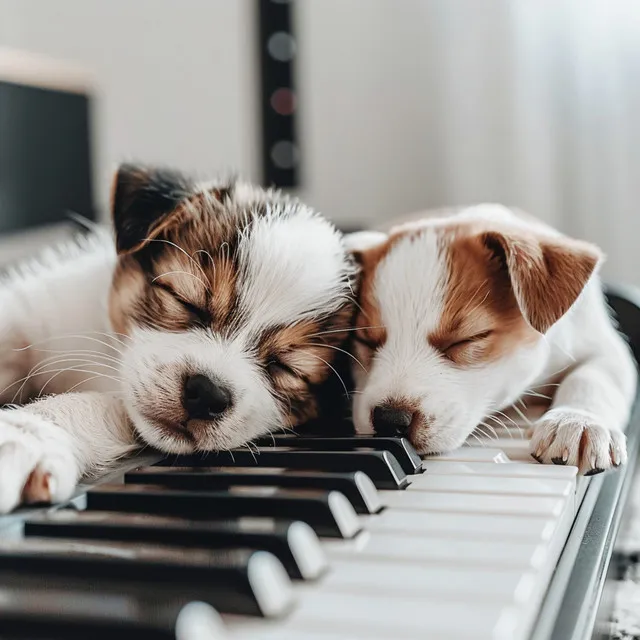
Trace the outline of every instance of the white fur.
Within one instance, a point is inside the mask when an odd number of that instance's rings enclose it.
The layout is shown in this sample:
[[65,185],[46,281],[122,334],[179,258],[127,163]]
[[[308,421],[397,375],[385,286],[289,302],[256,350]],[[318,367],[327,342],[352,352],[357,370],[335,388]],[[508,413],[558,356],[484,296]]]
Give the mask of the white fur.
[[[445,257],[438,245],[434,228],[439,220],[423,218],[406,222],[393,230],[421,230],[419,234],[400,239],[377,266],[373,287],[387,334],[387,341],[376,353],[366,374],[358,365],[353,367],[358,392],[354,396],[354,420],[357,432],[372,432],[371,413],[376,405],[394,397],[416,402],[431,425],[423,432],[420,447],[423,452],[442,452],[460,446],[481,421],[496,411],[504,410],[520,399],[531,400],[527,392],[561,380],[549,410],[534,427],[530,451],[545,462],[559,458],[586,471],[609,468],[613,462],[618,465],[626,460],[624,429],[628,420],[636,385],[636,371],[628,347],[611,322],[597,276],[593,276],[572,309],[532,345],[524,345],[499,361],[480,367],[459,367],[448,361],[428,344],[426,337],[439,324],[447,283]],[[559,236],[558,232],[530,219],[515,215],[504,207],[486,205],[467,209],[458,215],[458,220],[492,220],[536,230],[548,236]],[[360,251],[386,240],[386,234],[370,233],[347,238],[347,245]],[[587,434],[587,445],[583,458],[579,460],[580,436]],[[469,300],[470,307],[482,300]],[[358,352],[364,355],[363,347],[356,345]]]
[[[334,312],[343,304],[348,292],[345,277],[344,250],[339,233],[316,214],[308,210],[303,210],[294,217],[282,217],[277,209],[264,216],[257,218],[252,222],[239,247],[240,273],[240,298],[243,322],[242,330],[248,332],[282,324],[290,324],[296,321]],[[335,296],[342,290],[343,296]]]

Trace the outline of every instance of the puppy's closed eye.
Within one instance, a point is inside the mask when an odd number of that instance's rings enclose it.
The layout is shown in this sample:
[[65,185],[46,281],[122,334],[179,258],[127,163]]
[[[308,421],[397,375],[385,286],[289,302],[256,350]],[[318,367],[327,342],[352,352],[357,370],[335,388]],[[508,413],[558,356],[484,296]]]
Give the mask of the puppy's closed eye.
[[463,339],[456,340],[448,345],[444,349],[445,351],[449,349],[467,346],[468,345],[480,341],[489,337],[493,332],[492,330],[487,330]]
[[191,323],[205,327],[210,326],[212,322],[212,317],[210,312],[186,300],[169,286],[163,283],[152,281],[151,286],[164,292],[172,297],[189,315]]
[[[486,330],[465,338],[454,340],[440,345],[439,348],[447,359],[458,362],[462,359],[466,362],[472,361],[477,354],[475,352],[481,349],[485,340],[493,334],[493,330]],[[462,358],[463,355],[467,357]]]
[[289,375],[297,378],[301,377],[299,373],[280,358],[276,356],[272,356],[266,364],[266,368],[269,374],[273,377],[280,375]]

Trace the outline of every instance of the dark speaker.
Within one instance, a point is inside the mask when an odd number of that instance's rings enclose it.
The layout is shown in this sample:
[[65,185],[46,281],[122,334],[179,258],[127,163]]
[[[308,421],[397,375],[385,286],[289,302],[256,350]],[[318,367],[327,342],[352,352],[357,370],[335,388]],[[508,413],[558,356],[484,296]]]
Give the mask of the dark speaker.
[[0,57],[0,233],[23,230],[68,221],[70,212],[91,219],[95,218],[93,195],[90,126],[90,98],[87,91],[64,81],[64,74],[48,64],[36,72],[32,61],[26,64],[21,56],[13,55],[11,64]]
[[298,110],[298,103],[295,85],[295,64],[298,48],[298,42],[294,33],[293,0],[257,0],[259,35],[260,100],[262,139],[262,163],[263,185],[289,188],[298,186],[300,178],[301,153],[296,134],[296,118]]

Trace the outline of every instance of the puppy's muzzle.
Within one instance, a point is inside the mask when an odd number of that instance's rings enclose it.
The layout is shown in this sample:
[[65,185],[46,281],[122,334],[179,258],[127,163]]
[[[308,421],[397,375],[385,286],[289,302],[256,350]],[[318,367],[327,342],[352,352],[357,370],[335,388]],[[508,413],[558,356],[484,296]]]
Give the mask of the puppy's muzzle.
[[219,417],[232,406],[232,395],[229,389],[221,383],[201,374],[197,374],[188,377],[185,381],[183,400],[183,404],[189,419],[211,420]]
[[392,405],[384,404],[375,407],[372,412],[372,422],[374,430],[378,436],[405,436],[414,418],[414,414],[407,410]]

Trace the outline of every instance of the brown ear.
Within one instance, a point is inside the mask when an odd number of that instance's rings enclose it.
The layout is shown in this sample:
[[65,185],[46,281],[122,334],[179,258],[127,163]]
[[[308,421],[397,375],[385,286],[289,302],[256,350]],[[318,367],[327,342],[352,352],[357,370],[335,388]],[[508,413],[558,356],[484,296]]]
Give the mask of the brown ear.
[[112,195],[112,214],[118,253],[132,253],[147,245],[149,239],[159,234],[178,205],[192,194],[194,188],[191,182],[181,174],[175,171],[162,168],[150,168],[138,165],[124,164],[119,167],[114,180]]
[[603,257],[602,252],[594,245],[565,237],[549,238],[519,232],[503,232],[491,231],[482,234],[482,241],[496,259],[500,261],[501,268],[507,271],[516,300],[525,319],[537,332],[544,333],[568,311],[581,293]]

